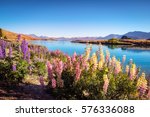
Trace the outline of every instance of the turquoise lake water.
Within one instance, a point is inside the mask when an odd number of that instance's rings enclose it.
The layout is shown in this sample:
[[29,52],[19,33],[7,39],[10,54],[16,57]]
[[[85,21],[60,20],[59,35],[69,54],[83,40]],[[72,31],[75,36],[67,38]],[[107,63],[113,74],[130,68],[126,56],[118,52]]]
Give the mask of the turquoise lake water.
[[[137,66],[141,68],[141,71],[143,71],[147,73],[148,74],[150,74],[150,50],[138,49],[129,49],[115,48],[115,46],[107,47],[109,46],[103,46],[104,53],[106,50],[110,50],[109,51],[111,55],[112,56],[116,56],[116,58],[122,60],[122,56],[125,55],[126,55],[126,63],[129,62],[130,59],[133,59],[133,62],[136,63]],[[32,44],[35,44],[45,46],[50,50],[61,50],[61,51],[70,55],[73,55],[74,51],[75,52],[78,54],[83,54],[85,50],[86,44],[74,43],[73,43],[69,41],[43,41],[40,40],[36,41],[31,41]],[[92,48],[92,52],[96,52],[98,50],[99,46],[97,45],[93,45]]]

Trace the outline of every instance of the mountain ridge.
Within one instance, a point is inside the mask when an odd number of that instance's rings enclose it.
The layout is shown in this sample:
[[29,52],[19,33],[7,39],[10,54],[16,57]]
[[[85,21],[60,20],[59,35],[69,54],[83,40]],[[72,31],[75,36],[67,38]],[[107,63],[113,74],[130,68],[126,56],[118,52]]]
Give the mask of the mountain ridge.
[[[47,36],[38,36],[34,34],[20,34],[22,35],[22,39],[33,40],[43,39],[44,41],[44,39],[48,40],[50,39],[63,40],[61,39],[66,40],[77,40],[79,39],[84,40],[95,39],[99,40],[97,39],[106,39],[117,38],[121,38],[123,36],[127,36],[128,38],[139,39],[150,39],[150,32],[136,31],[132,31],[121,35],[122,34],[110,34],[106,36],[102,37],[102,36],[95,37],[97,36],[93,37],[87,37],[89,36],[83,37],[73,37],[69,38],[65,37],[61,38],[60,37],[56,38],[52,37],[54,38]],[[13,31],[8,31],[4,29],[0,28],[0,37],[4,37],[8,39],[17,39],[18,33],[12,32]]]
[[101,38],[102,39],[106,39],[117,38],[121,38],[122,36],[126,36],[130,38],[137,39],[149,39],[150,37],[150,32],[136,31],[130,31],[132,32],[128,32],[126,33],[121,35],[117,34],[110,34],[106,36]]

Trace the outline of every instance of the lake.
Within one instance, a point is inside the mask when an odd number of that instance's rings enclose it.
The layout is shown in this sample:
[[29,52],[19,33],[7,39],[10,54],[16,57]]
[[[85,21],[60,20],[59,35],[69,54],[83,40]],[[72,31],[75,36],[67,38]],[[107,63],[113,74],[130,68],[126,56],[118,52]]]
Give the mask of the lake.
[[[111,55],[112,56],[116,56],[116,58],[122,60],[122,56],[125,55],[126,55],[126,63],[129,62],[130,59],[133,59],[133,62],[136,63],[137,66],[141,68],[141,70],[147,73],[148,74],[150,74],[150,50],[146,49],[130,49],[126,48],[122,49],[123,48],[117,48],[114,46],[103,46],[104,53],[106,50],[110,50],[109,51]],[[70,55],[73,55],[74,51],[75,52],[78,54],[83,54],[85,50],[86,44],[74,43],[73,43],[69,41],[49,41],[37,40],[35,41],[30,41],[30,43],[38,45],[41,45],[46,47],[50,50],[61,50],[61,51]],[[92,48],[92,52],[96,52],[98,49],[99,48],[98,45],[93,45]]]

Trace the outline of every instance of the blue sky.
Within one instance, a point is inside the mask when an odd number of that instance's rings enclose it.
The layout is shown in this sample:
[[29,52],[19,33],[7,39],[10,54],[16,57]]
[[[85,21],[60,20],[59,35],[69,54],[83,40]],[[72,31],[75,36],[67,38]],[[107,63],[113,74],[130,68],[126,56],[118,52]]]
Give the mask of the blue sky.
[[0,27],[9,30],[20,33],[30,34],[45,35],[55,37],[68,37],[89,36],[104,36],[110,34],[123,34],[130,31],[141,31],[150,32],[150,0],[0,0]]

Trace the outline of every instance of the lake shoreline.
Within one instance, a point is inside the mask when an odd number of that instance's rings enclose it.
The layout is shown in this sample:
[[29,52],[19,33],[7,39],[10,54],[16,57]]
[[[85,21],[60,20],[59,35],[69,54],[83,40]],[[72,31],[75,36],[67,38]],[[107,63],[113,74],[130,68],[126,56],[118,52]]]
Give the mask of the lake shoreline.
[[80,40],[70,41],[73,43],[82,43],[86,44],[85,43],[91,44],[95,44],[110,45],[117,45],[129,47],[143,47],[150,48],[150,40],[138,40],[124,39],[118,39],[116,40]]

